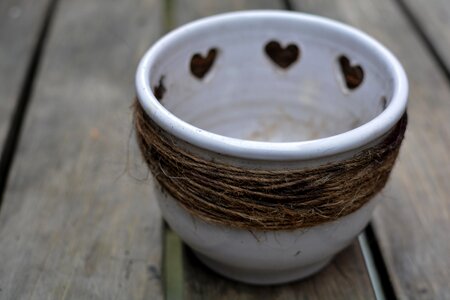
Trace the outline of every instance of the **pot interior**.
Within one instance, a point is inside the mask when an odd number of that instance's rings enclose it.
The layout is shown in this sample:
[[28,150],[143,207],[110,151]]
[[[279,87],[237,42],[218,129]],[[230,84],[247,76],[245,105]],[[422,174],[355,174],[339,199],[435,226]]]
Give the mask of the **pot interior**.
[[370,121],[382,112],[389,104],[393,89],[393,77],[388,73],[386,64],[377,53],[366,44],[346,33],[329,28],[297,23],[293,21],[269,20],[265,21],[248,19],[227,24],[213,24],[209,27],[186,33],[185,37],[167,45],[157,64],[152,66],[150,83],[154,93],[163,106],[178,118],[197,127],[220,135],[247,140],[278,142],[295,142],[328,137],[349,131]]

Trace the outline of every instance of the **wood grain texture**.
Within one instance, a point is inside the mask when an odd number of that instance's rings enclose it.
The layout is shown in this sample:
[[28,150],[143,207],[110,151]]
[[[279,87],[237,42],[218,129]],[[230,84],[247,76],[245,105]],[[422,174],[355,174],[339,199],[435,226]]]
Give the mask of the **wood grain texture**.
[[450,124],[448,120],[450,113],[450,91],[449,84],[442,75],[434,61],[396,4],[389,0],[371,1],[355,1],[347,0],[336,2],[322,0],[294,1],[297,8],[302,11],[322,15],[343,21],[364,30],[382,42],[396,54],[405,67],[410,83],[410,93],[408,110],[409,122],[405,141],[388,187],[383,194],[384,200],[376,211],[374,221],[375,230],[395,289],[400,299],[450,299],[450,242],[449,238],[450,220],[450,187],[448,179],[450,175]]
[[409,9],[409,10],[417,21],[419,26],[421,27],[443,61],[448,72],[450,72],[450,51],[449,53],[450,45],[450,1],[446,0],[431,0],[427,1],[413,0],[401,0]]
[[30,63],[33,52],[38,40],[39,31],[42,26],[50,0],[39,0],[35,1],[19,0],[4,0],[0,2],[0,155],[9,129],[12,116],[20,96],[22,86],[25,80],[27,69]]
[[[189,250],[185,251],[183,268],[184,272],[184,299],[309,299],[374,299],[371,283],[357,241],[352,246],[341,253],[324,271],[309,279],[295,283],[273,287],[256,287],[234,282],[214,273],[200,263]],[[212,1],[198,0],[194,1],[180,0],[173,0],[173,25],[177,26],[192,20],[214,14],[230,11],[246,9],[283,9],[282,1]]]
[[[127,150],[137,155],[134,139],[130,138],[131,126],[131,105],[134,94],[134,75],[138,60],[149,44],[161,34],[161,6],[157,0],[62,0],[58,5],[35,88],[0,213],[0,299],[162,299],[161,273],[162,227],[160,215],[152,196],[148,181],[136,180],[126,172],[129,167],[138,176],[146,176],[147,172],[127,164]],[[132,157],[131,162],[142,165],[137,159]]]
[[171,8],[172,26],[179,26],[193,20],[215,14],[241,10],[260,9],[284,9],[284,6],[281,0],[241,0],[219,1],[195,0],[190,1],[188,0],[171,0]]

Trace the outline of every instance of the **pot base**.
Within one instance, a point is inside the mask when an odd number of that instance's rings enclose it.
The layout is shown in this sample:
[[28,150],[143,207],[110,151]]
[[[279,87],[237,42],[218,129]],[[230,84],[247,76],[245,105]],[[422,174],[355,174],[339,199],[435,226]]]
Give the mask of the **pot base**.
[[326,267],[333,257],[329,257],[324,260],[308,265],[291,269],[283,270],[255,270],[239,268],[221,263],[211,259],[193,250],[194,253],[199,260],[212,270],[228,278],[245,283],[257,285],[262,285],[281,284],[303,279],[320,271],[325,267]]

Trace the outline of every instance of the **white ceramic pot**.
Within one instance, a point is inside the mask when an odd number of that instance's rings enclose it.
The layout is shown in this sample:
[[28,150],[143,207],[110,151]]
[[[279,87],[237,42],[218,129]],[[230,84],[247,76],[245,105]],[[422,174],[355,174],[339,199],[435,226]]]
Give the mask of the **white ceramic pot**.
[[[271,11],[249,11],[226,14],[207,18],[183,26],[163,37],[145,54],[137,70],[136,83],[138,99],[149,117],[187,150],[204,158],[244,167],[268,169],[314,167],[326,162],[342,160],[380,141],[400,119],[406,109],[408,85],[404,71],[395,57],[374,39],[355,29],[329,19],[298,13]],[[204,263],[221,274],[237,280],[258,284],[272,284],[296,280],[312,274],[326,265],[336,253],[348,245],[368,223],[375,204],[372,200],[355,212],[332,222],[304,229],[268,232],[241,230],[206,223],[188,213],[167,193],[158,193],[158,201],[165,220],[194,251]]]

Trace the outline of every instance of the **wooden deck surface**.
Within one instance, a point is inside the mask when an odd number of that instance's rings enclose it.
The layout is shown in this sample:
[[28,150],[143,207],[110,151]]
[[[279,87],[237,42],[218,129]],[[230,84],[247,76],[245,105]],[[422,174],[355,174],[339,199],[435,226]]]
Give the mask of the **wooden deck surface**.
[[[417,0],[341,1],[314,0],[266,1],[248,0],[219,1],[197,0],[15,0],[0,0],[0,264],[0,299],[396,299],[450,299],[450,70],[450,2],[446,0],[421,1]],[[361,238],[337,256],[325,270],[307,280],[279,286],[257,287],[234,282],[212,272],[197,261],[176,235],[165,227],[152,193],[148,172],[141,163],[131,132],[131,112],[129,108],[134,94],[134,73],[139,59],[147,48],[168,30],[198,18],[218,13],[246,9],[286,9],[326,16],[360,28],[379,40],[395,53],[404,66],[410,80],[409,125],[405,142],[388,187],[383,192],[371,226]]]
[[[382,195],[384,199],[375,214],[373,224],[391,281],[398,297],[402,299],[450,299],[450,241],[449,237],[450,221],[450,188],[448,176],[450,172],[450,95],[449,80],[423,40],[397,3],[389,0],[381,0],[376,2],[347,0],[336,2],[310,0],[312,1],[300,1],[299,6],[304,11],[323,15],[343,21],[362,29],[382,42],[397,55],[404,66],[410,82],[410,94],[408,107],[409,123],[405,142],[389,185]],[[442,24],[434,29],[448,32],[448,24]],[[448,13],[450,7],[450,1],[446,5]],[[440,15],[435,10],[436,18]]]

